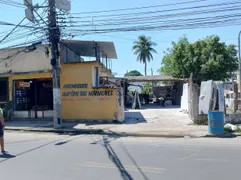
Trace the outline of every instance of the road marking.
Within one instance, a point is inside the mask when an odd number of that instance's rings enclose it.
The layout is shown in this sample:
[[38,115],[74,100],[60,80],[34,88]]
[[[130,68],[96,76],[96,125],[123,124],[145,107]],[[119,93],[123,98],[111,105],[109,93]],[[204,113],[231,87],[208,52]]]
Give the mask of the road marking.
[[[152,167],[141,166],[140,168],[147,169],[156,170],[160,170],[164,171],[166,169],[162,168],[158,168]],[[113,164],[100,163],[94,162],[85,162],[86,164],[90,164],[101,165],[114,166]],[[136,166],[130,165],[124,165],[124,167],[136,168]]]
[[184,160],[189,159],[198,155],[200,151],[200,150],[195,151],[197,152],[192,153],[187,156],[180,158],[180,160]]
[[[117,167],[113,164],[98,163],[94,162],[86,162],[83,164],[79,164],[78,166],[86,167],[95,168],[101,168],[112,169],[116,169]],[[138,167],[142,170],[146,172],[153,173],[164,173],[162,172],[166,170],[162,168],[148,167]],[[140,171],[137,168],[137,167],[129,165],[123,165],[126,170],[131,171]]]
[[194,159],[198,161],[202,161],[215,162],[230,162],[226,159],[218,159],[204,158],[197,158],[199,159]]

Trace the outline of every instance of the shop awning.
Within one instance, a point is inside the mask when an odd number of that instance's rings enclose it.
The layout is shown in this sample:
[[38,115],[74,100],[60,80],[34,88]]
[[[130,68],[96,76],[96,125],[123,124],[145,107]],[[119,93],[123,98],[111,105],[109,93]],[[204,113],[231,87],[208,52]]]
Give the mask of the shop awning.
[[96,45],[98,46],[100,50],[100,54],[101,58],[115,59],[117,59],[117,56],[115,47],[113,42],[108,42],[92,41],[88,41],[70,40],[61,40],[61,43],[66,46],[70,49],[76,53],[81,56],[94,57],[95,57],[95,53],[94,48]]

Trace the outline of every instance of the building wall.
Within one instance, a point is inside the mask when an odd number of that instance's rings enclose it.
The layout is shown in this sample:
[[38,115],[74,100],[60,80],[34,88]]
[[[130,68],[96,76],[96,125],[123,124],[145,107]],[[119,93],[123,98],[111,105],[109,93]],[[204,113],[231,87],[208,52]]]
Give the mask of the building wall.
[[0,75],[25,73],[27,72],[50,71],[52,68],[50,63],[51,53],[50,51],[49,56],[46,55],[45,51],[48,46],[44,45],[38,45],[35,50],[31,51],[27,51],[24,47],[19,48],[7,49],[0,49],[0,59],[5,59],[2,61],[0,61]]
[[112,71],[104,70],[104,68],[102,68],[100,74],[102,77],[114,77],[112,73],[110,72]]
[[10,75],[9,78],[9,100],[12,101],[12,88],[13,90],[12,86],[13,80],[17,80],[30,79],[47,78],[51,78],[52,76],[51,72],[45,72],[41,73],[28,74]]
[[[107,120],[112,121],[117,112],[118,114],[117,95],[117,90],[108,88],[92,88],[92,80],[93,74],[92,76],[93,67],[97,66],[100,67],[102,65],[97,62],[82,62],[84,63],[62,64],[61,67],[61,94],[62,114],[62,118],[66,120]],[[79,85],[78,87],[74,87],[71,85]],[[97,93],[104,93],[101,95]]]

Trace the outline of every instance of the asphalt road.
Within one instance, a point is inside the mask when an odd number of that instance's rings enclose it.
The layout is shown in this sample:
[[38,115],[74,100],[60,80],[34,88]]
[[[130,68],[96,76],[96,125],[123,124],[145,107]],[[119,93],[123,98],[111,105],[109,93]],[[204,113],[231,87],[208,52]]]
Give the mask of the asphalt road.
[[80,135],[74,136],[47,134],[19,133],[11,132],[6,133],[6,147],[9,152],[7,156],[0,155],[0,179],[3,180],[98,180],[102,179],[107,180],[178,180],[222,180],[231,179],[236,180],[240,179],[241,155],[241,138],[229,139],[165,139],[143,138],[126,138]]

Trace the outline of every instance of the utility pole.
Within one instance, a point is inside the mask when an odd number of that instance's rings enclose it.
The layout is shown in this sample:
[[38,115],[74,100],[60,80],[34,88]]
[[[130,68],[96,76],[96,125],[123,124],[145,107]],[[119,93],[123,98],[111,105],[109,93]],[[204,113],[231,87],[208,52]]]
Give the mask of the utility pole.
[[53,109],[54,113],[53,114],[54,128],[61,128],[62,124],[61,115],[61,108],[60,89],[60,71],[59,52],[59,48],[58,46],[60,38],[60,31],[58,25],[57,27],[56,14],[55,0],[48,0],[49,8],[49,14],[48,19],[49,17],[49,28],[48,26],[49,32],[49,40],[51,44],[51,52],[52,56],[51,61],[52,68],[53,88]]
[[151,74],[153,77],[153,68],[151,68]]
[[239,92],[237,93],[241,93],[241,51],[240,47],[241,49],[240,44],[240,42],[241,30],[238,35],[238,53],[239,67],[239,71],[238,75],[239,73],[238,84],[239,85],[238,88]]

